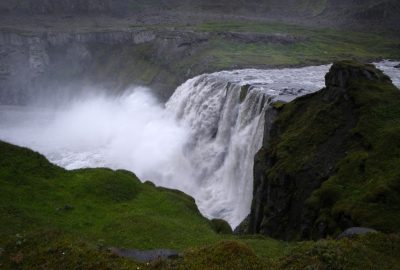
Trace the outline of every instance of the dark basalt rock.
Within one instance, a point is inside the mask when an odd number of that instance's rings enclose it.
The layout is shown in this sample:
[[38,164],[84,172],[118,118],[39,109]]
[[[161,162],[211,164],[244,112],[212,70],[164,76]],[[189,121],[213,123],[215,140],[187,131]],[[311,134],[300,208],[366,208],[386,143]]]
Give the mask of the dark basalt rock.
[[400,69],[400,64],[399,64],[393,67]]
[[[366,164],[357,160],[355,167],[350,170],[343,161],[348,158],[351,151],[365,151],[366,156],[382,144],[373,146],[374,143],[363,138],[378,128],[364,119],[370,119],[371,106],[375,106],[378,101],[383,108],[392,101],[394,109],[400,101],[400,95],[387,76],[372,65],[365,65],[352,61],[343,61],[334,64],[326,76],[326,87],[318,92],[301,97],[281,107],[272,106],[266,114],[263,147],[255,156],[253,198],[250,216],[239,227],[241,233],[251,233],[262,234],[286,240],[318,238],[334,235],[347,228],[357,226],[372,226],[368,224],[379,224],[378,230],[396,230],[397,223],[369,215],[368,199],[391,211],[396,211],[394,202],[389,204],[388,200],[374,198],[379,195],[373,188],[369,192],[373,194],[354,204],[353,208],[340,206],[345,210],[331,210],[342,194],[353,195],[354,188],[350,185],[344,194],[345,184],[354,180],[353,176],[366,181],[365,168]],[[344,170],[349,170],[348,176],[337,186],[330,183],[336,183],[331,179],[338,174],[340,164]],[[381,115],[379,125],[392,127],[394,114],[387,116]],[[355,132],[356,128],[360,128],[361,122],[364,134]],[[393,188],[394,194],[390,194],[390,198],[400,198]],[[393,219],[397,218],[397,212],[387,212],[386,216],[396,215]],[[377,177],[382,178],[381,172],[375,171]],[[330,186],[322,185],[329,180]],[[352,182],[355,187],[361,182]],[[381,140],[391,140],[389,136]],[[387,152],[391,148],[380,149]],[[359,217],[359,212],[365,215]],[[393,147],[393,154],[397,151]]]

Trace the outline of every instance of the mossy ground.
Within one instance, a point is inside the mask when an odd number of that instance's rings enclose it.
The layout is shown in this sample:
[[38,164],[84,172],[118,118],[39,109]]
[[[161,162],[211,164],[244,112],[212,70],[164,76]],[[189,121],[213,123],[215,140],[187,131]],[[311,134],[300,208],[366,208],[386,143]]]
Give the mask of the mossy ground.
[[141,183],[134,174],[126,171],[114,171],[107,169],[85,169],[73,171],[65,171],[47,162],[45,158],[28,150],[1,143],[0,148],[2,155],[0,159],[0,179],[2,187],[0,191],[0,205],[1,209],[0,232],[1,239],[17,233],[23,234],[32,230],[45,227],[56,228],[68,233],[82,235],[90,241],[101,241],[106,245],[113,246],[143,248],[166,247],[178,249],[182,249],[190,245],[208,243],[217,238],[211,228],[209,221],[201,216],[198,211],[193,199],[183,194]]
[[[251,245],[260,254],[271,247],[272,251],[267,252],[272,256],[277,256],[283,252],[284,243],[267,238],[255,239],[240,239],[232,235],[221,235],[214,231],[212,222],[201,216],[193,199],[182,192],[156,187],[151,183],[141,183],[134,174],[126,171],[113,171],[109,169],[86,169],[67,171],[49,163],[43,156],[28,149],[0,142],[0,257],[0,265],[10,266],[20,250],[23,255],[21,259],[16,258],[24,269],[40,268],[46,260],[46,256],[52,256],[52,249],[67,249],[73,256],[67,258],[55,256],[49,263],[51,270],[59,263],[72,263],[67,269],[75,269],[76,264],[82,263],[82,269],[96,268],[97,257],[114,258],[100,248],[111,247],[138,249],[152,249],[165,248],[183,251],[187,248],[213,244],[224,239],[236,240]],[[127,263],[112,259],[110,263],[118,269]],[[97,269],[106,269],[105,265]],[[101,259],[99,263],[109,260]]]
[[[359,269],[357,265],[363,265],[371,269],[398,269],[400,242],[398,236],[378,234],[353,240],[325,240],[317,242],[287,243],[260,236],[248,236],[218,235],[212,228],[211,222],[200,216],[192,198],[180,192],[156,187],[150,183],[142,183],[130,172],[105,169],[87,169],[72,171],[66,171],[49,163],[43,156],[27,149],[0,142],[0,216],[0,269],[183,269],[311,269]],[[182,252],[183,257],[175,260],[155,261],[148,264],[142,264],[115,256],[107,249],[112,246],[137,249],[172,248]]]

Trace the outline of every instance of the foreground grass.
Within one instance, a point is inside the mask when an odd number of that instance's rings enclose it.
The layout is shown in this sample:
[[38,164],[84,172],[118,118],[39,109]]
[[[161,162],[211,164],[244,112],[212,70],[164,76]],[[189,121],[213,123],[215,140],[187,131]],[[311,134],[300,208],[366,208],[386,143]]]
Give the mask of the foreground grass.
[[192,198],[180,192],[155,187],[151,184],[142,184],[132,173],[125,171],[114,171],[106,169],[87,169],[68,172],[51,164],[41,155],[1,142],[0,149],[1,154],[0,163],[0,179],[1,183],[0,200],[1,217],[0,222],[0,239],[19,233],[23,233],[40,228],[47,227],[56,228],[68,233],[81,235],[91,241],[100,241],[109,246],[117,245],[123,247],[148,248],[160,247],[181,249],[189,245],[204,244],[218,238],[210,226],[209,221],[201,216]]
[[[41,264],[41,260],[45,261],[49,250],[67,249],[74,255],[65,259],[72,269],[79,259],[85,261],[88,267],[96,267],[96,258],[111,255],[101,248],[114,247],[141,249],[167,248],[182,251],[189,247],[193,247],[213,244],[224,239],[236,240],[254,247],[258,254],[272,257],[281,255],[286,245],[282,242],[263,237],[258,238],[240,239],[231,235],[219,235],[212,228],[212,223],[200,214],[192,198],[178,191],[155,187],[151,182],[141,183],[134,174],[126,171],[114,171],[107,169],[86,169],[71,171],[66,171],[50,163],[41,155],[27,149],[0,142],[0,260],[6,258],[11,265],[15,260],[25,261],[27,267],[32,264]],[[26,260],[18,259],[20,250]],[[7,257],[1,257],[5,247]],[[115,264],[121,267],[120,260],[116,260]],[[88,257],[80,256],[88,252]],[[108,260],[103,258],[100,262]],[[57,259],[54,263],[60,263]]]
[[[150,183],[143,184],[130,172],[105,169],[88,169],[69,172],[51,164],[42,156],[27,149],[0,142],[0,269],[7,269],[357,269],[362,266],[368,269],[399,269],[400,238],[395,235],[374,234],[351,240],[324,240],[316,242],[287,243],[260,236],[245,236],[219,235],[213,231],[211,222],[201,216],[192,198],[180,192],[155,187]],[[171,248],[182,251],[182,257],[174,260],[158,261],[144,264],[117,257],[107,249],[112,246],[138,249]]]

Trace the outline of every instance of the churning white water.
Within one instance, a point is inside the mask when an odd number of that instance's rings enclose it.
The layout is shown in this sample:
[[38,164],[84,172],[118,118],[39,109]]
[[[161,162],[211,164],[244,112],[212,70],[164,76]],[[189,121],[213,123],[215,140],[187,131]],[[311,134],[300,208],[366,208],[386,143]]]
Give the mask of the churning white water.
[[[133,171],[143,180],[150,180],[161,186],[179,189],[191,195],[195,198],[201,212],[207,217],[226,219],[234,228],[248,215],[252,198],[253,160],[255,154],[261,146],[264,124],[262,115],[272,100],[284,100],[289,101],[299,96],[321,89],[324,85],[324,76],[329,69],[327,65],[306,68],[271,70],[249,70],[226,71],[198,76],[181,85],[165,105],[157,102],[148,88],[137,88],[128,89],[123,96],[108,96],[99,94],[80,96],[56,108],[52,106],[0,106],[0,139],[16,144],[29,147],[46,155],[50,161],[68,169],[87,167],[106,167],[127,169]],[[400,71],[394,68],[396,62],[385,61],[378,64],[393,80],[400,87]]]

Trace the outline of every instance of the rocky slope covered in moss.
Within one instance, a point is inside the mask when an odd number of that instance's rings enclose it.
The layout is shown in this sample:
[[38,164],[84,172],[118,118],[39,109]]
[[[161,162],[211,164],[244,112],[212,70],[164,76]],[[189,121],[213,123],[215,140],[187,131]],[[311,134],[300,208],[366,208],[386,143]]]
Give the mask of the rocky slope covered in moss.
[[336,235],[346,228],[357,226],[371,227],[384,232],[398,232],[400,228],[400,173],[398,165],[400,161],[399,135],[400,127],[400,92],[383,73],[372,65],[364,65],[349,61],[334,63],[326,78],[326,88],[316,93],[302,97],[284,106],[276,106],[267,115],[271,124],[266,126],[264,144],[256,157],[254,191],[254,195],[251,213],[248,220],[248,231],[254,233],[261,233],[284,239],[317,238]]

